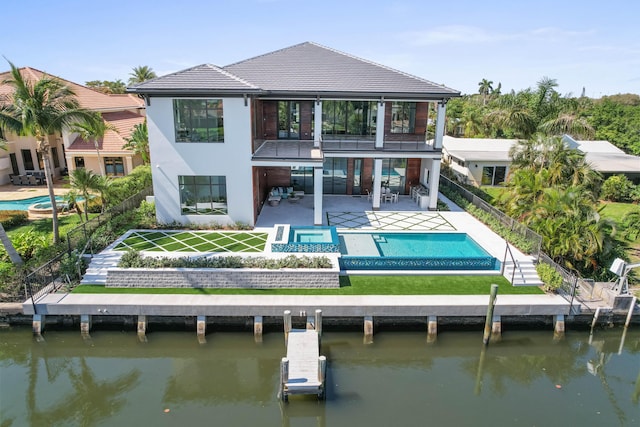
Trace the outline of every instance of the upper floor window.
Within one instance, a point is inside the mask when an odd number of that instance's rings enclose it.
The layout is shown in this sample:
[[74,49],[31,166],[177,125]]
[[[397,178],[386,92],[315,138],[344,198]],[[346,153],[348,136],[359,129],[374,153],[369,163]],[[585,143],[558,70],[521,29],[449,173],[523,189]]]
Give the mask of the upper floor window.
[[391,128],[391,133],[401,133],[410,134],[415,133],[416,105],[416,102],[393,102],[392,105]]
[[376,131],[377,107],[377,101],[323,101],[322,111],[323,115],[323,126],[322,133],[326,135],[341,135],[370,136],[375,135]]
[[178,142],[224,142],[223,115],[223,101],[219,99],[177,99],[173,101],[174,105],[176,140]]

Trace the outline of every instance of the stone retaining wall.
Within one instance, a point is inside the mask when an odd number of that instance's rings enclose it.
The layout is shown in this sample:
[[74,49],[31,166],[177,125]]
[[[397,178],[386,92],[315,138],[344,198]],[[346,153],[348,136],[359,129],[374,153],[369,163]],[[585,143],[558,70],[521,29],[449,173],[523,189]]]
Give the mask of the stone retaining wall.
[[276,288],[339,288],[339,269],[335,267],[327,269],[283,269],[279,270],[257,269],[203,269],[171,268],[153,269],[131,268],[110,268],[107,274],[106,287],[166,288],[253,288],[257,289]]

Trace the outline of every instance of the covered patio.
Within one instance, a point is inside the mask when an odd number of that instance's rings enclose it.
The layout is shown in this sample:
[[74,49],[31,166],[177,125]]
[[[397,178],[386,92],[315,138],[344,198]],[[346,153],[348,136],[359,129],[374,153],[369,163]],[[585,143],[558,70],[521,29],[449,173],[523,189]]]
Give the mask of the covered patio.
[[[323,213],[322,211],[323,225],[333,225],[343,228],[357,228],[366,227],[368,222],[377,222],[383,224],[389,224],[389,213],[412,213],[404,216],[419,218],[423,216],[414,214],[426,214],[423,218],[429,218],[433,212],[419,206],[417,202],[408,195],[399,197],[397,202],[380,203],[379,210],[374,211],[372,207],[372,200],[365,195],[324,195],[322,202]],[[314,204],[313,195],[308,194],[298,200],[284,199],[276,206],[270,206],[267,202],[263,206],[256,223],[256,228],[267,227],[272,227],[276,224],[304,225],[309,226],[314,225]],[[399,230],[406,225],[398,224]],[[423,221],[417,219],[407,221]],[[423,224],[430,228],[430,224]]]

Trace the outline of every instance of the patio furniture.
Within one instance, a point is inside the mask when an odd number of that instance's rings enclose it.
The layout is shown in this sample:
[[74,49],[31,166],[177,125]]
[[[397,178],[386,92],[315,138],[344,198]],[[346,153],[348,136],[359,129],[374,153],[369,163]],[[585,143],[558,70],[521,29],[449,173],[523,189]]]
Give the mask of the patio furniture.
[[30,175],[26,177],[27,179],[27,185],[32,186],[32,185],[34,186],[38,185],[38,181],[36,177],[32,175]]
[[272,206],[278,206],[282,198],[279,196],[275,196],[271,195],[273,196],[269,196],[268,201],[269,205]]
[[293,191],[293,196],[299,198],[303,198],[305,194],[304,191]]
[[19,175],[10,175],[10,179],[12,184],[15,185],[21,185],[21,176]]

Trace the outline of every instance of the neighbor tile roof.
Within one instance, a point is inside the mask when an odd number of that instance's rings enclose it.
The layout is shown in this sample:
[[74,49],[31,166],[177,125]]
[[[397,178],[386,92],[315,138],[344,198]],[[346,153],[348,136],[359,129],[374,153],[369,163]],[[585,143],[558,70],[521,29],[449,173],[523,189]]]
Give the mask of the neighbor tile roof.
[[459,92],[449,88],[412,75],[310,42],[300,44],[252,58],[220,68],[206,64],[157,78],[128,88],[132,92],[155,94],[161,93],[176,94],[202,92],[216,92],[260,93],[264,95],[321,96],[390,96],[420,99],[438,99],[459,96]]
[[[76,83],[54,76],[30,67],[21,67],[20,71],[24,79],[31,82],[38,80],[45,76],[55,78],[68,85],[75,93],[79,102],[82,107],[90,110],[103,111],[118,109],[123,109],[144,108],[144,101],[136,96],[131,94],[105,94]],[[0,99],[13,93],[13,88],[9,85],[2,83],[7,79],[11,77],[10,71],[0,73]]]
[[[115,112],[102,113],[102,116],[105,121],[115,127],[116,131],[107,131],[103,140],[98,143],[100,151],[105,152],[131,152],[122,148],[126,142],[126,138],[130,137],[135,125],[143,123],[145,119],[145,116],[129,111],[121,111]],[[76,151],[95,151],[95,146],[93,142],[84,140],[78,136],[66,150],[70,152]]]

